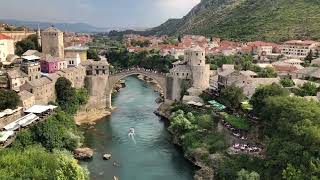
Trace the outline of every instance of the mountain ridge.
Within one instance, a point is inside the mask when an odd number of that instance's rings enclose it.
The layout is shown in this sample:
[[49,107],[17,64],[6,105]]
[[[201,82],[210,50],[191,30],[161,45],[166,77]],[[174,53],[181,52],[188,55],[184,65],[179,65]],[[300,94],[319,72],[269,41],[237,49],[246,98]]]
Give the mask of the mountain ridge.
[[146,35],[164,35],[193,34],[209,36],[216,36],[227,39],[248,41],[252,40],[283,41],[290,39],[320,39],[320,16],[316,16],[320,13],[320,3],[315,0],[234,0],[202,0],[199,4],[194,7],[187,15],[180,19],[171,19],[157,27],[151,29],[145,32]]

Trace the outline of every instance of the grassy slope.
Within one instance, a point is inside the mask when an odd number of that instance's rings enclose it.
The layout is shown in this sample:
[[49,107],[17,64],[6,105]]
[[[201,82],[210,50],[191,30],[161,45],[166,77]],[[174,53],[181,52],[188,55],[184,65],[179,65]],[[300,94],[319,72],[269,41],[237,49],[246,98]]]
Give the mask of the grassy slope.
[[306,39],[320,39],[320,3],[316,0],[233,0],[208,0],[203,2],[191,11],[187,16],[180,20],[175,20],[154,29],[151,32],[159,34],[176,34],[180,33],[187,34],[200,34],[210,36],[217,36],[228,39],[249,40],[283,41],[289,39],[299,38]]

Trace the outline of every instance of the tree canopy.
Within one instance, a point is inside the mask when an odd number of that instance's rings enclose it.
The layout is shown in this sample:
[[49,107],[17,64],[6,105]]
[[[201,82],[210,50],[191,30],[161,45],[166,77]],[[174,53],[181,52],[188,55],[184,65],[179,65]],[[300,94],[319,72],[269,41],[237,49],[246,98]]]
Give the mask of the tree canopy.
[[230,108],[237,109],[240,107],[242,101],[243,102],[245,100],[245,96],[242,89],[234,85],[233,85],[226,87],[223,90],[222,88],[219,98],[220,102],[226,106]]
[[38,40],[37,35],[31,35],[27,37],[27,38],[20,41],[16,43],[15,49],[15,53],[20,56],[25,52],[28,50],[36,50],[41,51],[40,46],[38,43]]
[[318,91],[318,87],[313,83],[311,82],[307,82],[305,83],[301,86],[299,88],[297,96],[298,95],[303,97],[306,96],[316,96]]
[[43,148],[39,146],[31,146],[24,149],[5,149],[0,151],[0,179],[58,179],[81,180],[88,180],[88,173],[85,169],[81,167],[69,152],[56,150],[52,153],[48,152]]
[[289,95],[289,91],[283,88],[279,85],[274,83],[274,84],[264,86],[257,88],[255,92],[251,98],[250,102],[253,106],[253,109],[255,113],[259,114],[263,109],[265,105],[265,99],[271,96],[287,96]]
[[0,110],[10,109],[14,109],[19,105],[20,101],[20,96],[15,92],[11,90],[5,90],[1,89],[0,92]]
[[101,60],[100,59],[100,58],[96,49],[94,49],[90,48],[87,52],[87,59],[91,59],[97,61]]
[[285,78],[280,81],[280,82],[283,87],[293,87],[295,84],[292,79],[286,78]]

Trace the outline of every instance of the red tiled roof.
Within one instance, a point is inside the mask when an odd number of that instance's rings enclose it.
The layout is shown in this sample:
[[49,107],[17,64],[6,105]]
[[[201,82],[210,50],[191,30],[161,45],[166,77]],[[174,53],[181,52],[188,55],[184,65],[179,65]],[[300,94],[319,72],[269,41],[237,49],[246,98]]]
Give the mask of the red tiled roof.
[[275,70],[278,72],[294,72],[298,70],[298,68],[294,66],[290,65],[286,66],[281,65],[283,66],[279,65],[274,65]]
[[0,40],[10,39],[12,38],[8,36],[0,33]]

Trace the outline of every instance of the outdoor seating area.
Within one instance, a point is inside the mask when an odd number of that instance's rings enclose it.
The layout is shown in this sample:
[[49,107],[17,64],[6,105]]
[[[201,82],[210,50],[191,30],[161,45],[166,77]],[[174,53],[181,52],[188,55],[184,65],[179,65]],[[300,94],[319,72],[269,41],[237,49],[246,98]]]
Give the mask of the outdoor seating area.
[[11,144],[15,138],[17,134],[21,129],[28,128],[28,127],[41,121],[46,119],[48,116],[52,114],[57,107],[58,106],[46,105],[35,105],[33,106],[27,110],[25,112],[26,115],[10,123],[3,127],[0,131],[0,148],[3,148]]
[[222,120],[221,123],[224,127],[230,131],[233,136],[241,140],[247,140],[247,138],[244,132],[241,132],[243,131],[234,127],[229,123],[225,120]]
[[263,149],[263,148],[258,145],[242,144],[237,143],[232,146],[232,150],[237,153],[252,153],[261,154],[261,153]]
[[27,113],[31,113],[35,114],[41,118],[45,118],[53,112],[57,107],[58,106],[48,105],[35,105],[31,107],[24,112]]

